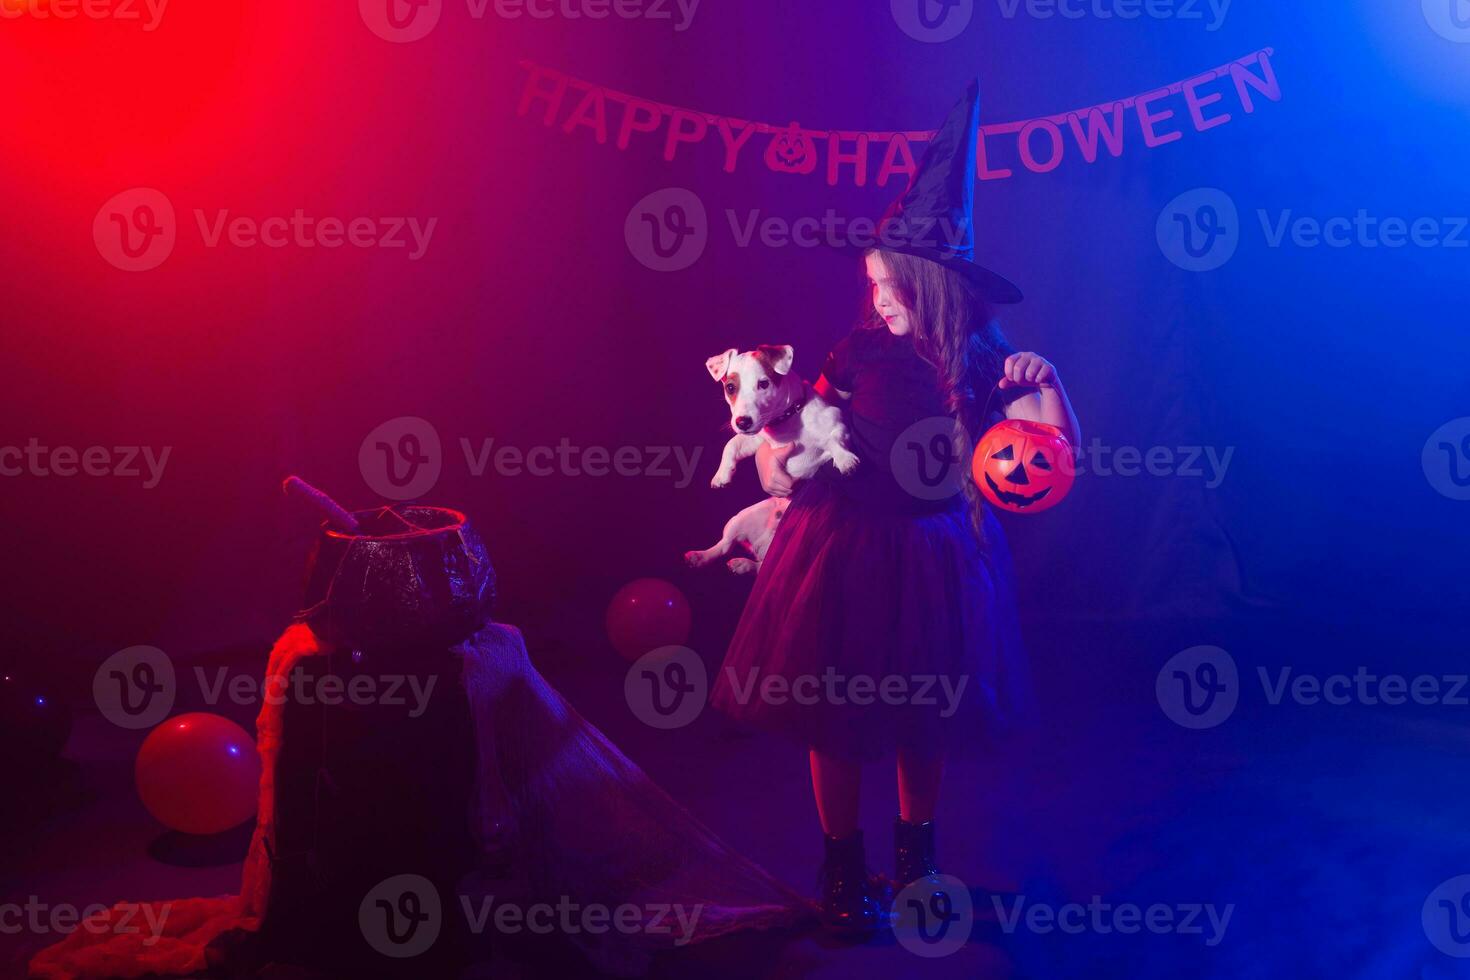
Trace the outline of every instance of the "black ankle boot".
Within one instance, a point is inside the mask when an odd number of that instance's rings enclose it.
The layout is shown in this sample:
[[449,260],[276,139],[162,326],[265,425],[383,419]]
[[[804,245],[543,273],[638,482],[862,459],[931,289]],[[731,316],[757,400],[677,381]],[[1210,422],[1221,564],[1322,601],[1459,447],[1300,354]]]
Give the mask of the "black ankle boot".
[[907,822],[900,815],[895,821],[895,881],[900,889],[920,878],[935,876],[939,874],[935,861],[935,833],[933,820],[915,824]]
[[864,939],[876,932],[881,913],[866,867],[862,830],[848,837],[840,838],[824,834],[825,856],[819,875],[823,922],[831,930],[848,938]]

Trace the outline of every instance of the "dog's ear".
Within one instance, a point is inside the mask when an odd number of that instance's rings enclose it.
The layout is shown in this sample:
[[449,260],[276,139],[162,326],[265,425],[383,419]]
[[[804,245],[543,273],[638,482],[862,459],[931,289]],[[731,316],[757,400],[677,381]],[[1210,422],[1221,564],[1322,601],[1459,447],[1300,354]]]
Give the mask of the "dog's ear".
[[721,354],[708,358],[706,362],[707,369],[714,380],[719,381],[723,379],[728,372],[731,361],[738,353],[737,349],[731,348]]
[[794,348],[789,345],[761,345],[757,348],[767,359],[776,373],[785,376],[791,369],[794,358]]

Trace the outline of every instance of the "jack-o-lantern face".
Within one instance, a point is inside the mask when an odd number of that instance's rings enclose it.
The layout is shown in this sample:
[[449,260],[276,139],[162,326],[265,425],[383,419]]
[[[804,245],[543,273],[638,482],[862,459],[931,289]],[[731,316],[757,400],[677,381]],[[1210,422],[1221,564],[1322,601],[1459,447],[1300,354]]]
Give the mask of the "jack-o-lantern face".
[[765,161],[772,171],[800,174],[812,173],[817,163],[817,153],[811,136],[803,132],[795,121],[788,128],[774,133],[765,153]]
[[980,440],[972,460],[972,476],[985,498],[997,507],[1017,513],[1034,513],[1055,506],[1070,491],[1075,475],[1075,462],[1070,445],[1059,428],[1047,424],[1018,419],[1010,419],[995,425]]

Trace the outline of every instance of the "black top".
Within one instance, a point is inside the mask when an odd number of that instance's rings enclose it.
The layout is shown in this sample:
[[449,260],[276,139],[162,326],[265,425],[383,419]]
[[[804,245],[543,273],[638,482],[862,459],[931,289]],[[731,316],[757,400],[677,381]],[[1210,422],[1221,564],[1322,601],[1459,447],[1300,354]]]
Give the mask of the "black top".
[[[844,410],[851,447],[861,461],[855,472],[845,477],[825,465],[816,476],[834,482],[845,494],[894,511],[924,513],[962,504],[961,481],[968,471],[973,446],[958,445],[955,421],[946,408],[938,369],[919,355],[911,335],[896,336],[885,327],[858,326],[832,349],[821,372],[832,386],[851,395],[850,400],[835,399]],[[990,403],[990,415],[998,421],[1006,403],[1031,392],[1029,388],[1001,389]],[[978,397],[989,396],[988,386]]]

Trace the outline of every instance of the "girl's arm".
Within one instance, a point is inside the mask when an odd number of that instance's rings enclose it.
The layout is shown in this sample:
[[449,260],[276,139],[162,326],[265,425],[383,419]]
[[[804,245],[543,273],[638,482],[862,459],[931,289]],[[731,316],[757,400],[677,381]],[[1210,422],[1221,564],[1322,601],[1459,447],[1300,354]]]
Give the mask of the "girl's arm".
[[1008,357],[1005,362],[1003,376],[999,383],[1001,388],[1029,386],[1038,386],[1038,392],[1018,398],[1007,405],[1005,413],[1008,418],[1018,418],[1049,424],[1060,428],[1074,448],[1080,448],[1080,426],[1054,366],[1035,352],[1019,352]]

